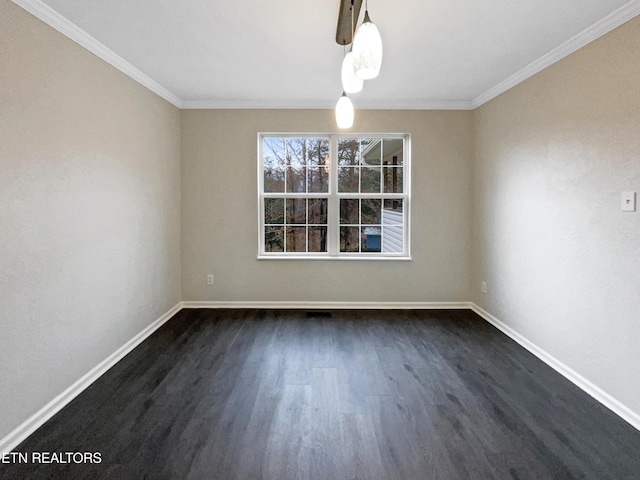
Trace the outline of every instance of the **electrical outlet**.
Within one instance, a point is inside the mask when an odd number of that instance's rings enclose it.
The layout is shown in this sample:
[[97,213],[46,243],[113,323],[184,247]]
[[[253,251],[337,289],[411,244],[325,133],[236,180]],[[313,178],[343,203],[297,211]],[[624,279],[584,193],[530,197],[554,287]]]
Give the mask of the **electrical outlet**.
[[207,277],[207,285],[213,285],[214,283],[214,275],[212,274],[208,274]]
[[487,290],[487,285],[485,281],[482,281],[481,288],[483,294],[486,294]]

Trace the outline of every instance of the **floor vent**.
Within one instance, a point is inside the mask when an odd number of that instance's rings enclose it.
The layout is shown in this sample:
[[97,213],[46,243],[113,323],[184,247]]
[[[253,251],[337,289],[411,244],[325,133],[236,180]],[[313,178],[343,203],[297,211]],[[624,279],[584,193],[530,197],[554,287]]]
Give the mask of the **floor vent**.
[[332,313],[327,311],[307,311],[306,314],[306,318],[332,318]]

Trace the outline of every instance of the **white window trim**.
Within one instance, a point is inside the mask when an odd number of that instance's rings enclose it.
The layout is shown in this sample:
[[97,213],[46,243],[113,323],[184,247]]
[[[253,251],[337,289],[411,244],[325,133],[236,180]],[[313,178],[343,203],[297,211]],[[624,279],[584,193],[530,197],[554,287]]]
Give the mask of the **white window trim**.
[[[259,132],[257,136],[257,187],[258,247],[257,260],[364,260],[387,261],[411,261],[411,178],[411,135],[406,133],[357,133]],[[264,137],[293,138],[328,138],[330,142],[330,169],[328,193],[304,193],[264,192],[263,153],[263,141]],[[337,193],[338,169],[337,160],[338,138],[403,138],[403,190],[402,194],[394,193]],[[402,253],[383,253],[339,252],[340,239],[339,224],[329,219],[339,219],[339,198],[389,198],[393,199],[403,197],[403,224],[404,232]],[[327,253],[304,253],[264,252],[265,237],[265,229],[263,221],[264,198],[328,198],[327,239],[328,237]]]

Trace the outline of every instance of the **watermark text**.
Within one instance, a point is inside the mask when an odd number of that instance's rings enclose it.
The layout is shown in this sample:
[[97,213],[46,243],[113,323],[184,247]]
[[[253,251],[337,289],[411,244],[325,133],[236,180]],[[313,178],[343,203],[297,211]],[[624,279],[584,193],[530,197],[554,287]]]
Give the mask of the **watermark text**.
[[102,462],[102,454],[99,452],[49,452],[45,451],[39,452],[4,452],[0,453],[0,464],[26,464],[30,463],[35,464],[98,464]]

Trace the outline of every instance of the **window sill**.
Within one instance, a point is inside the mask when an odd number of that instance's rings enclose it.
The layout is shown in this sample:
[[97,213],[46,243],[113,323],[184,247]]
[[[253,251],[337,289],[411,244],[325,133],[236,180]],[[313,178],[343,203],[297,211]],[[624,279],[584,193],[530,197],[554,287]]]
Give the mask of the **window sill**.
[[266,255],[262,254],[257,256],[257,260],[296,260],[294,261],[303,260],[311,260],[316,261],[320,260],[331,261],[412,261],[411,256],[390,256],[368,255],[342,255],[338,256],[322,255]]

